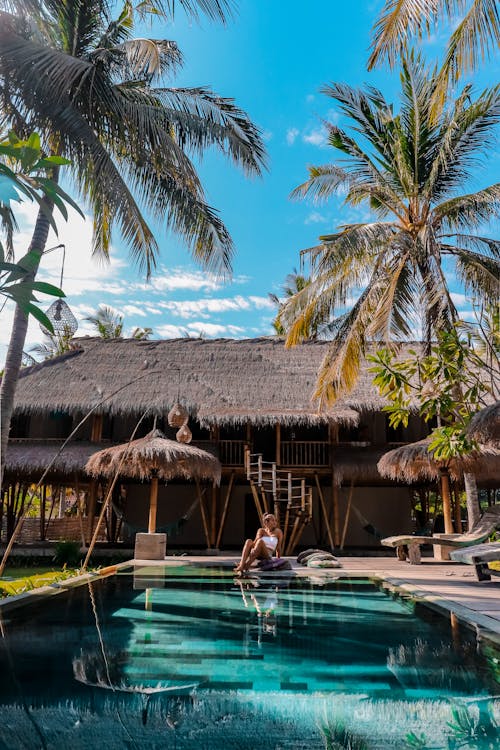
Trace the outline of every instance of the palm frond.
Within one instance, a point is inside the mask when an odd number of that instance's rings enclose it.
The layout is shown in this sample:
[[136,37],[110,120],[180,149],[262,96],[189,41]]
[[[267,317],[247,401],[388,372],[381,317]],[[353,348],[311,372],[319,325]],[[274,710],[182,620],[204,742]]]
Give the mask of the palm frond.
[[474,297],[483,300],[488,304],[497,305],[500,297],[500,262],[492,257],[469,251],[464,248],[448,247],[449,253],[455,257],[457,275],[464,285],[466,290]]
[[432,212],[432,222],[445,230],[463,230],[480,227],[484,223],[500,216],[500,182],[479,191],[454,198],[444,202],[434,208]]
[[461,76],[477,69],[480,63],[489,57],[493,50],[497,51],[500,46],[500,14],[497,0],[472,0],[470,8],[456,28],[450,38],[444,61],[437,80],[436,93],[432,103],[434,115],[438,113],[444,102],[449,85],[457,82]]
[[293,189],[289,197],[294,200],[308,197],[312,198],[314,202],[320,202],[328,200],[331,196],[336,194],[340,190],[344,189],[350,184],[350,178],[348,174],[344,169],[334,165],[325,165],[321,166],[311,166],[308,168],[309,174],[309,179],[305,182]]

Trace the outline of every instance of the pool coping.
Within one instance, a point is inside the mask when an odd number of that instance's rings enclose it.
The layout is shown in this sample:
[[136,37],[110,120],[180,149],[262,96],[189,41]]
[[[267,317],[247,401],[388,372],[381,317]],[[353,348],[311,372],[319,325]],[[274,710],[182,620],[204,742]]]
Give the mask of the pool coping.
[[[414,599],[441,613],[452,613],[465,625],[475,631],[478,641],[492,641],[496,647],[500,647],[500,609],[498,618],[482,613],[441,594],[426,589],[424,585],[412,583],[406,576],[395,575],[391,572],[384,573],[380,565],[367,566],[367,570],[349,569],[349,558],[343,558],[343,568],[333,569],[309,569],[298,565],[291,558],[292,570],[263,573],[255,570],[259,576],[268,580],[280,577],[308,577],[312,575],[328,580],[337,580],[341,578],[369,578],[389,587],[393,592],[410,596]],[[179,566],[185,563],[231,568],[236,559],[232,557],[173,556],[162,560],[140,560],[132,559],[56,582],[0,600],[0,622],[6,613],[56,596],[72,588],[113,575],[124,569]],[[490,583],[473,582],[480,586]]]

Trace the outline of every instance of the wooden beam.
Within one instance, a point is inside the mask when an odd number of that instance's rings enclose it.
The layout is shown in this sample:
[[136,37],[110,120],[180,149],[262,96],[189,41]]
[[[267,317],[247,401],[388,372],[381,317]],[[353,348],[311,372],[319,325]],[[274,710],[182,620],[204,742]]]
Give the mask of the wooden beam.
[[346,536],[352,502],[353,490],[354,483],[352,479],[350,486],[347,506],[343,529],[341,542],[340,549],[343,550]]
[[454,533],[451,509],[450,482],[449,473],[447,469],[440,469],[441,488],[442,506],[443,512],[445,533],[449,534]]
[[214,483],[212,486],[211,509],[210,527],[210,546],[212,549],[215,545],[216,535],[217,505],[217,501],[218,489]]
[[262,509],[257,488],[254,482],[251,480],[250,484],[256,508],[259,518],[259,522],[262,523],[263,510]]
[[225,500],[222,514],[218,533],[215,545],[218,550],[219,548],[222,537],[223,532],[225,525],[228,509],[233,487],[235,475],[235,472],[233,471],[230,476],[228,486],[226,492]]
[[275,461],[278,466],[281,465],[281,427],[280,423],[276,423],[276,457]]
[[158,498],[158,476],[153,476],[151,480],[150,493],[149,522],[148,520],[148,533],[155,533],[156,531],[157,504]]
[[103,418],[103,414],[94,414],[92,418],[91,435],[90,442],[99,442],[102,440]]
[[315,480],[319,499],[326,527],[330,545],[332,553],[334,549],[334,542],[332,536],[330,525],[327,512],[326,505],[318,474],[315,471]]

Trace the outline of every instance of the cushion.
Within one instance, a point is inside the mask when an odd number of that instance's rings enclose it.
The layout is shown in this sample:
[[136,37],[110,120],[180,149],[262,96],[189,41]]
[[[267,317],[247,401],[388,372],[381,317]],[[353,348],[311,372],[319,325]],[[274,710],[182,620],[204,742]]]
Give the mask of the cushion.
[[338,568],[342,567],[341,563],[333,557],[330,559],[313,559],[308,561],[307,566],[309,568]]
[[285,570],[291,570],[291,565],[289,561],[284,558],[269,558],[261,561],[258,566],[262,571]]
[[306,558],[311,554],[319,552],[321,550],[319,550],[311,548],[306,550],[299,553],[297,557],[297,562],[303,564],[305,564]]

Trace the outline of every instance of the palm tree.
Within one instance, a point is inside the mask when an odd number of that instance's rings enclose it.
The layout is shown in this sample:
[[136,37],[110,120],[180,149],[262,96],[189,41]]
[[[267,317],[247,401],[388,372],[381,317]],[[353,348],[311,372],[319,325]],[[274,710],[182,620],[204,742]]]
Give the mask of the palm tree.
[[105,339],[121,338],[123,331],[123,316],[110,307],[105,305],[100,305],[95,314],[84,319],[91,323],[95,329],[98,336]]
[[[467,195],[458,192],[482,154],[491,148],[493,131],[500,119],[500,86],[486,91],[473,100],[470,85],[446,107],[436,123],[431,120],[430,105],[437,83],[435,70],[428,73],[420,58],[411,57],[403,64],[401,106],[398,115],[376,89],[357,90],[342,84],[327,85],[323,91],[340,105],[343,114],[351,120],[355,135],[349,135],[335,125],[329,125],[329,143],[345,157],[342,165],[333,164],[309,168],[310,178],[292,194],[324,200],[341,191],[348,206],[368,208],[373,217],[371,221],[340,226],[337,232],[320,238],[321,244],[309,251],[312,264],[311,284],[289,300],[279,316],[288,333],[289,346],[309,336],[311,321],[321,318],[335,338],[320,370],[316,391],[319,400],[331,402],[354,385],[358,375],[360,358],[368,341],[414,338],[418,320],[423,324],[423,338],[429,344],[439,329],[451,326],[458,316],[449,291],[444,262],[454,262],[456,274],[468,292],[483,302],[496,304],[499,292],[500,242],[476,233],[488,219],[500,214],[500,182]],[[339,308],[348,307],[351,296],[358,298],[348,311],[338,316]]]
[[[73,332],[70,327],[60,332],[52,333],[48,331],[44,331],[44,339],[43,343],[34,345],[30,348],[29,352],[40,356],[45,360],[51,359],[71,351],[73,347],[72,338],[73,340]],[[32,361],[28,360],[28,366],[36,363],[35,359],[28,355]]]
[[[107,257],[113,228],[117,227],[140,267],[149,275],[155,267],[158,245],[141,210],[147,209],[149,214],[184,238],[197,261],[217,272],[230,272],[233,245],[226,227],[205,200],[203,189],[189,155],[201,156],[209,146],[214,146],[249,174],[260,174],[266,153],[258,130],[235,104],[205,88],[174,88],[168,84],[183,59],[174,41],[132,38],[135,10],[130,0],[126,0],[118,19],[110,15],[113,4],[107,0],[0,0],[0,125],[11,124],[20,136],[35,130],[40,133],[46,153],[69,158],[74,185],[91,210],[94,223],[93,252]],[[4,458],[16,386],[27,328],[27,316],[17,308],[0,394],[2,402],[1,447],[2,463]],[[191,14],[203,13],[223,19],[232,0],[181,0],[181,6]],[[39,212],[30,247],[44,251],[49,227],[47,212]],[[168,13],[174,9],[174,0],[155,1],[137,7]],[[46,202],[49,212],[59,197],[53,193]]]
[[374,27],[371,56],[368,65],[370,70],[386,58],[392,68],[399,63],[400,55],[415,38],[421,39],[425,35],[429,36],[444,19],[454,24],[458,15],[460,20],[449,39],[442,68],[439,72],[437,85],[433,97],[434,115],[444,104],[449,84],[456,84],[462,75],[475,71],[480,63],[500,47],[500,12],[497,0],[397,0],[387,0]]
[[[280,317],[281,310],[287,299],[293,297],[296,293],[301,291],[310,283],[310,279],[299,273],[295,267],[292,273],[288,274],[285,279],[282,289],[284,300],[279,296],[273,293],[269,293],[269,298],[278,309],[276,318],[271,322],[275,332],[279,336],[284,336],[286,332],[281,322]],[[311,331],[311,335],[314,335],[316,331]]]

